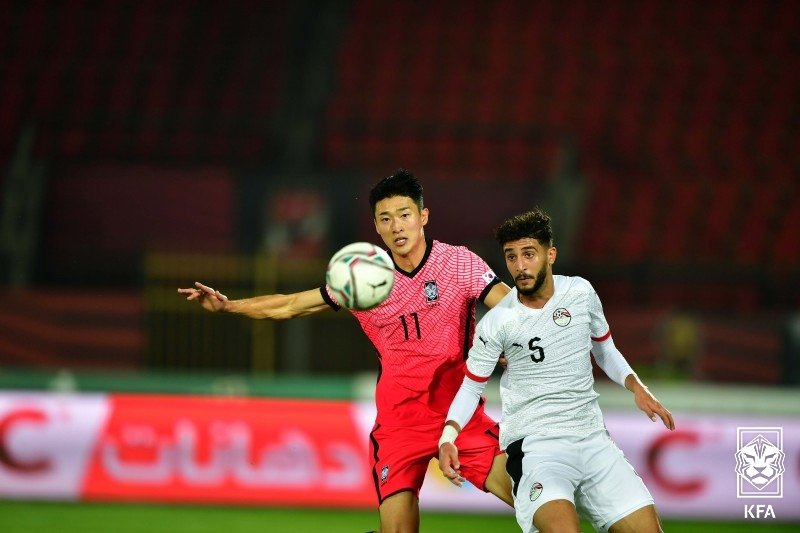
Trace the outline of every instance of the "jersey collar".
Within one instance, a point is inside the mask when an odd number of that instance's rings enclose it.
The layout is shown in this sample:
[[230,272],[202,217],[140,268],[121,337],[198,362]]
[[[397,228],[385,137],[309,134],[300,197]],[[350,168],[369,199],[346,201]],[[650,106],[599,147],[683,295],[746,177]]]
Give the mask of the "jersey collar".
[[409,278],[413,278],[425,265],[430,255],[433,246],[433,242],[430,238],[426,237],[425,239],[426,245],[426,250],[424,255],[422,259],[416,268],[412,271],[408,272],[400,268],[394,260],[394,257],[392,256],[393,263],[397,272]]

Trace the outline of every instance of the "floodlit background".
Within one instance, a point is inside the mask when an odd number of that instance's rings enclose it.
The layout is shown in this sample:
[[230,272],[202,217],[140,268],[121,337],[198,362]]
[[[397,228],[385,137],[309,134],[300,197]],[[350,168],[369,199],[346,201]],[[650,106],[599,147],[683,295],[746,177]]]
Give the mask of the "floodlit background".
[[[231,297],[309,289],[322,284],[328,256],[344,244],[361,239],[379,243],[367,200],[370,185],[402,166],[424,183],[430,213],[427,235],[481,254],[508,283],[492,230],[508,215],[543,206],[553,217],[559,251],[556,273],[587,277],[603,300],[617,345],[651,388],[677,416],[679,431],[672,439],[638,424],[630,396],[597,374],[597,387],[610,429],[653,491],[668,520],[701,520],[700,530],[717,530],[724,521],[748,531],[800,521],[787,503],[800,492],[800,4],[790,1],[7,1],[0,7],[0,525],[4,531],[46,529],[79,511],[98,517],[97,532],[124,520],[122,508],[101,502],[151,501],[139,512],[200,512],[196,504],[245,505],[235,516],[246,532],[271,522],[276,531],[302,531],[302,526],[277,524],[319,509],[348,509],[331,513],[353,526],[345,530],[377,528],[365,443],[371,419],[370,401],[378,366],[371,343],[344,311],[279,324],[205,314],[176,295],[176,289],[202,280]],[[772,499],[739,499],[735,457],[740,427],[780,428],[786,471],[768,489],[791,495]],[[479,494],[447,493],[448,487],[431,475],[425,516],[449,509],[444,523],[458,524],[466,506],[498,524],[480,527],[516,531],[511,513]],[[253,469],[234,474],[234,439],[248,438],[242,458]],[[746,504],[773,504],[776,519],[747,516]],[[323,490],[299,465],[330,474]],[[189,455],[156,469],[165,449]],[[160,516],[141,527],[159,532]],[[42,499],[101,503],[45,504]]]

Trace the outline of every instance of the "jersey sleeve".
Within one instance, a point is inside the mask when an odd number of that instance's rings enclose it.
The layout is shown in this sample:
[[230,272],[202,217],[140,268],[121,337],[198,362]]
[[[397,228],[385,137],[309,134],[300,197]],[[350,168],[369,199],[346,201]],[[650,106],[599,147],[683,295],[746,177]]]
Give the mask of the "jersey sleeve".
[[480,382],[484,382],[488,380],[495,368],[499,358],[503,351],[503,346],[499,330],[491,319],[489,313],[477,324],[472,346],[469,352],[466,364],[466,376],[475,381]]
[[610,336],[610,329],[604,314],[602,306],[599,297],[595,291],[592,288],[589,295],[588,309],[590,317],[590,327],[591,337],[593,341],[602,341]]
[[475,381],[468,376],[464,376],[460,389],[459,389],[452,402],[445,420],[456,422],[462,430],[471,419],[480,401],[481,395],[486,385],[486,381]]
[[621,353],[616,347],[612,338],[609,336],[602,341],[593,341],[591,352],[600,368],[605,372],[608,377],[620,385],[624,387],[627,376],[635,373]]
[[469,297],[483,301],[492,287],[500,281],[492,270],[483,259],[464,247],[458,247],[458,261],[461,279],[465,280],[465,287]]

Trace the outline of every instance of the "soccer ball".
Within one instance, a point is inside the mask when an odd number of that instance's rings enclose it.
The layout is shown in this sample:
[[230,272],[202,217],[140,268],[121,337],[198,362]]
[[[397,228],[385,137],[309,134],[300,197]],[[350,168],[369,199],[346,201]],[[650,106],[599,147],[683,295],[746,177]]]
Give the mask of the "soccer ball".
[[363,310],[371,309],[381,304],[389,295],[394,283],[394,265],[388,253],[375,245],[365,242],[357,242],[345,246],[333,255],[328,264],[326,275],[327,285],[338,303],[350,309]]

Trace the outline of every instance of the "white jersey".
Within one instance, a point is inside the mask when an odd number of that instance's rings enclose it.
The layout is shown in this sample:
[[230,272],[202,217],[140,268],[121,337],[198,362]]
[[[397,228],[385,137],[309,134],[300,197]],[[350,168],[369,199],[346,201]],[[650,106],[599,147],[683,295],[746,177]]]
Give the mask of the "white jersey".
[[500,354],[505,354],[508,364],[501,380],[502,419],[500,425],[500,443],[503,450],[515,441],[530,435],[552,436],[571,435],[582,436],[605,427],[593,385],[591,354],[592,341],[602,341],[611,335],[599,298],[590,283],[582,278],[555,275],[554,280],[554,294],[541,309],[532,309],[520,303],[516,287],[483,317],[477,326],[474,341],[467,360],[467,375],[480,381],[491,375]]

